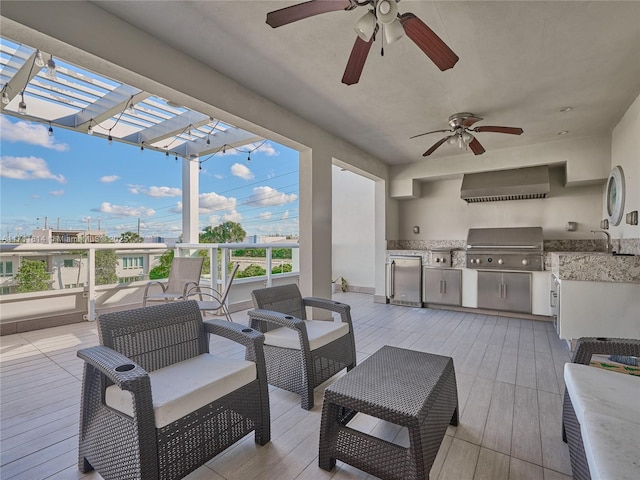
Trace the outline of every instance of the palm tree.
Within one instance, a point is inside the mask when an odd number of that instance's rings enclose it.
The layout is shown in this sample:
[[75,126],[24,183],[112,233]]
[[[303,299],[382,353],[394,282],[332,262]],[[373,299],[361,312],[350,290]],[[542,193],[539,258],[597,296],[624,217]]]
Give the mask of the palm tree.
[[214,227],[209,226],[205,227],[199,238],[201,243],[228,243],[241,242],[246,237],[246,233],[239,223],[231,221],[227,221]]
[[143,243],[143,238],[137,233],[129,231],[120,234],[120,242],[123,243]]
[[[214,227],[210,226],[206,226],[203,231],[199,236],[200,243],[228,243],[241,242],[246,237],[246,233],[239,223],[231,221],[227,221]],[[231,250],[227,250],[227,260],[229,264],[231,257]],[[213,272],[212,273],[212,278],[215,278]],[[219,277],[220,272],[216,273]]]

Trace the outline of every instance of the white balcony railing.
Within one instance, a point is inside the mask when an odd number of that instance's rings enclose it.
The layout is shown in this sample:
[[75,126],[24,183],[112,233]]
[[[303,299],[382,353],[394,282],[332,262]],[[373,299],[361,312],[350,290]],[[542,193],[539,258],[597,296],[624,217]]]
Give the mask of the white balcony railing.
[[[245,278],[236,278],[228,299],[228,305],[232,312],[251,307],[251,293],[253,289],[276,284],[297,282],[299,274],[298,243],[240,244],[177,244],[173,247],[156,243],[54,244],[23,243],[19,244],[0,244],[0,262],[11,262],[13,275],[1,277],[0,287],[10,288],[16,284],[15,277],[24,258],[44,261],[51,285],[49,289],[25,293],[9,293],[0,295],[0,324],[3,334],[29,330],[37,327],[29,328],[23,321],[47,326],[84,320],[95,320],[97,313],[126,308],[134,308],[141,305],[144,287],[148,279],[149,270],[157,263],[156,257],[173,248],[175,256],[193,256],[205,249],[213,274],[203,274],[202,284],[220,287],[226,284],[229,263],[232,259],[231,251],[265,249],[265,257],[247,257],[243,262],[260,264],[267,272],[263,275]],[[128,278],[135,277],[143,279],[105,285],[96,285],[96,252],[115,250],[119,259],[130,257],[147,259],[139,270],[129,268],[123,269],[119,260],[117,269],[118,276]],[[292,272],[274,274],[271,269],[283,260],[273,258],[273,249],[292,249],[292,258],[284,260],[292,265]]]

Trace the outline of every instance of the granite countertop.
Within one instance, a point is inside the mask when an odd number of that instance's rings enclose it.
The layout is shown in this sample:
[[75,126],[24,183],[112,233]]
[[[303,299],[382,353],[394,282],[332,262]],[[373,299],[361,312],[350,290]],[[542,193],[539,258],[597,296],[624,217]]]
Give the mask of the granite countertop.
[[608,254],[595,252],[549,252],[550,261],[546,268],[551,270],[558,278],[566,280],[593,281],[624,283],[640,283],[640,256],[616,256]]

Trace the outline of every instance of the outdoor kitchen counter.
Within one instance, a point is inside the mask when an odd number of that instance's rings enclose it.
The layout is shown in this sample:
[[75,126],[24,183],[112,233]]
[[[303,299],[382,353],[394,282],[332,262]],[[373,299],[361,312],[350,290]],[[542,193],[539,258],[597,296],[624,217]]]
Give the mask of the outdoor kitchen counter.
[[[422,257],[422,265],[430,267],[441,267],[443,265],[431,264],[430,249],[414,249],[410,250],[406,249],[400,250],[386,250],[386,261],[389,261],[389,257],[392,255],[417,256]],[[458,250],[452,247],[452,265],[449,267],[456,268],[466,268],[466,259],[464,250]]]
[[609,254],[594,252],[550,252],[550,265],[546,265],[546,269],[550,268],[557,278],[567,280],[626,283],[640,283],[640,256],[616,256]]

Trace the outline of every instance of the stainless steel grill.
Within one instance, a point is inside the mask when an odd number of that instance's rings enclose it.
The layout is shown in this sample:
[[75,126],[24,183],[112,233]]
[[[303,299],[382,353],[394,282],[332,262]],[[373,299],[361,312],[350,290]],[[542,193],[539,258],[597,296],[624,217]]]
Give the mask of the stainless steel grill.
[[466,264],[467,268],[479,269],[504,270],[540,271],[544,269],[543,254],[543,238],[542,227],[512,227],[510,228],[479,228],[469,229],[466,250]]

